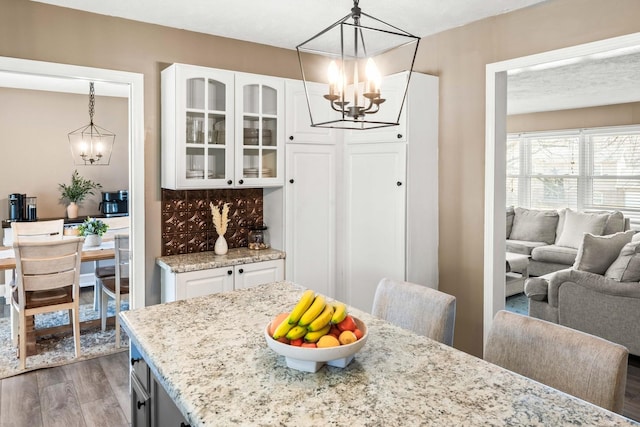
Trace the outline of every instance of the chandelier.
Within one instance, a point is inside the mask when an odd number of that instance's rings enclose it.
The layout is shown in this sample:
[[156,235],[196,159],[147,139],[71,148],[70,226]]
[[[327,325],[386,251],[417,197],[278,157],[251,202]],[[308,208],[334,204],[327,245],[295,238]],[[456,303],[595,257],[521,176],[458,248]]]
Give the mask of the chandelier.
[[95,107],[95,96],[94,83],[90,81],[89,100],[89,111],[90,123],[68,134],[72,156],[76,165],[109,165],[113,145],[115,138],[115,134],[94,124],[93,120]]
[[[362,12],[358,0],[354,0],[351,13],[296,47],[302,74],[312,126],[351,129],[367,129],[398,125],[419,43],[419,38],[407,32]],[[408,71],[404,86],[399,90],[385,93],[385,82],[390,75]],[[326,82],[321,98],[313,87],[314,81]],[[396,98],[384,104],[392,94]],[[321,69],[326,70],[326,76],[321,76]]]

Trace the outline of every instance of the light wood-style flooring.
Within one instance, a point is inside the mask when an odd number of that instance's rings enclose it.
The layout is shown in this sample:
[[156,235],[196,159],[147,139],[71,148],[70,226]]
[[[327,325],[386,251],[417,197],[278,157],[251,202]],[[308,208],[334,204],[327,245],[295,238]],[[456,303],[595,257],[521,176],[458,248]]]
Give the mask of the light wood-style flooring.
[[130,426],[130,417],[128,351],[53,368],[39,370],[0,380],[0,426],[50,427],[93,426],[115,427]]
[[[0,426],[27,426],[31,427],[70,426],[130,426],[129,378],[128,351],[116,354],[71,364],[65,366],[41,370],[1,380],[0,385]],[[640,422],[640,357],[630,356],[625,401],[624,415]]]

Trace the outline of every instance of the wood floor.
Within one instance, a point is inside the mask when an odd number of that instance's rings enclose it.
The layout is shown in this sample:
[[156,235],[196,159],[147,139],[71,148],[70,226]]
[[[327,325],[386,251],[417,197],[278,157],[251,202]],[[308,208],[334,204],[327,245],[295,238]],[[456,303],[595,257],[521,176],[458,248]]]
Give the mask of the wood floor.
[[[75,363],[61,367],[46,369],[0,380],[0,427],[11,426],[19,427],[84,426],[130,426],[130,404],[128,390],[129,385],[128,372],[128,352],[122,352],[117,354]],[[640,357],[630,356],[625,401],[624,415],[640,422]]]
[[45,427],[98,426],[111,427],[130,426],[130,412],[128,366],[128,352],[124,351],[116,354],[74,363],[60,367],[39,370],[0,380],[0,426],[29,427]]

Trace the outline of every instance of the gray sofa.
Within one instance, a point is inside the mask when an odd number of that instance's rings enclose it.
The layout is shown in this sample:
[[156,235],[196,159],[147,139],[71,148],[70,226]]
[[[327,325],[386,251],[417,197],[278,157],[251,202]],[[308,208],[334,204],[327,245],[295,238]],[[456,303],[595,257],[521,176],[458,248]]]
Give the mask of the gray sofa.
[[525,293],[529,301],[529,315],[538,318],[586,332],[623,345],[634,355],[640,355],[640,283],[640,233],[632,238],[633,230],[611,236],[599,236],[587,235],[578,255],[575,267],[559,271],[540,277],[528,279],[525,284]]
[[630,226],[629,219],[624,217],[622,212],[576,212],[570,209],[554,210],[539,210],[507,207],[506,251],[530,256],[528,271],[529,276],[541,276],[556,271],[571,267],[574,263],[584,233],[590,233],[596,235],[608,235],[618,232],[628,230]]

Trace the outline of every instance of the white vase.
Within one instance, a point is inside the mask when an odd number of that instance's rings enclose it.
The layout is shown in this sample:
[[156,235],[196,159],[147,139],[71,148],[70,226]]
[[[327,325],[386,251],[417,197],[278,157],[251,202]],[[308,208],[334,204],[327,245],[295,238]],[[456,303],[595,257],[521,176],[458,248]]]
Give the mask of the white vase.
[[70,203],[67,207],[67,215],[69,219],[73,219],[78,217],[78,205],[74,202],[70,202]]
[[100,245],[102,241],[102,237],[96,234],[90,234],[86,236],[85,235],[85,240],[84,245],[88,247],[91,247],[100,246]]
[[228,251],[228,246],[226,240],[223,235],[220,235],[217,239],[214,246],[214,253],[218,255],[223,255],[227,253]]

